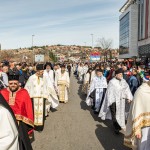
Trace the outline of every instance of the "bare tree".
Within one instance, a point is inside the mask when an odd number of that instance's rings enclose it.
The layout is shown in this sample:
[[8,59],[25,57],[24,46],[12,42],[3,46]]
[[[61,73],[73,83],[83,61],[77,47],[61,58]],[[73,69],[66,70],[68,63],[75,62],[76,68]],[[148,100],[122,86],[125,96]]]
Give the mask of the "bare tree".
[[113,40],[111,39],[106,39],[104,37],[97,39],[97,47],[101,47],[104,57],[104,60],[105,58],[107,62],[107,57],[108,51],[111,59],[111,51],[110,50],[112,46],[113,42]]
[[103,48],[101,49],[107,50],[111,48],[113,43],[113,40],[111,39],[105,39],[103,36],[101,39],[100,37],[97,41],[97,46]]

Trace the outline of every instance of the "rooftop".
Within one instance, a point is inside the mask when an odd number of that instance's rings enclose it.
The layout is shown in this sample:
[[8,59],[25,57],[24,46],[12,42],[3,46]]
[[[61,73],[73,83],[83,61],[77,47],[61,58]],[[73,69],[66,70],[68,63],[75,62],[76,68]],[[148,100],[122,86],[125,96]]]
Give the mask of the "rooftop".
[[130,5],[135,3],[137,0],[127,0],[125,4],[123,5],[119,11],[122,13],[125,12],[125,11]]

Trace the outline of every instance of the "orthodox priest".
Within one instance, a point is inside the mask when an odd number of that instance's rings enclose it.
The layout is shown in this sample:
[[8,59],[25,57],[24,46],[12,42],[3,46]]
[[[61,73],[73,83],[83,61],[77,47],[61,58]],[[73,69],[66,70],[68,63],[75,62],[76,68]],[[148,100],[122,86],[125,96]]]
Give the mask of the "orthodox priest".
[[126,100],[128,103],[132,101],[133,97],[129,87],[127,83],[123,78],[123,71],[121,68],[115,71],[116,76],[109,82],[106,94],[104,100],[101,110],[99,114],[99,118],[100,116],[102,120],[108,119],[112,119],[114,128],[116,134],[119,134],[119,132],[122,128],[124,131],[125,127],[125,104]]
[[34,124],[35,128],[34,129],[38,131],[42,131],[44,127],[45,118],[45,114],[47,110],[46,109],[46,101],[48,98],[48,89],[47,85],[46,80],[43,79],[44,65],[42,64],[37,64],[36,69],[36,73],[29,78],[25,86],[25,89],[29,92],[30,98],[31,96],[33,106],[34,114]]
[[44,67],[45,71],[44,69],[44,73],[43,76],[45,76],[49,78],[50,78],[51,81],[54,85],[54,71],[52,69],[52,64],[47,62]]
[[29,135],[33,132],[34,125],[33,118],[33,114],[32,103],[29,95],[26,89],[20,88],[19,81],[19,76],[17,75],[9,75],[8,79],[9,81],[9,83],[8,88],[4,89],[0,91],[1,94],[4,98],[11,108],[15,116],[18,123],[19,133],[19,138],[20,136],[22,140],[20,145],[20,149],[26,150],[30,150],[32,149],[31,144],[29,139]]
[[96,70],[96,75],[93,79],[91,83],[89,92],[87,97],[86,102],[88,106],[93,106],[94,112],[95,114],[99,113],[104,97],[106,92],[107,86],[107,81],[105,77],[103,75],[103,70],[99,69]]
[[91,81],[91,78],[92,68],[89,68],[86,74],[85,75],[83,84],[82,88],[82,92],[87,95],[88,93]]
[[48,86],[49,97],[48,100],[49,104],[46,105],[48,112],[50,109],[50,107],[55,108],[59,105],[59,102],[57,94],[58,92],[57,88],[54,81],[54,71],[50,69],[52,68],[51,65],[52,67],[51,63],[46,63],[44,72],[43,77],[43,79],[44,77],[46,81]]
[[12,110],[8,104],[7,103],[3,96],[0,93],[0,149],[3,150],[9,150],[7,149],[15,150],[19,150],[19,140],[18,125],[16,119]]
[[65,65],[62,65],[61,67],[61,71],[58,75],[57,84],[58,89],[59,101],[62,102],[67,103],[68,101],[68,92],[70,84],[70,80],[69,75],[67,71],[65,71],[65,67],[66,69]]
[[135,150],[149,150],[150,148],[150,81],[144,83],[139,87],[134,96],[133,102],[132,102],[128,119],[126,129],[124,143],[127,146]]

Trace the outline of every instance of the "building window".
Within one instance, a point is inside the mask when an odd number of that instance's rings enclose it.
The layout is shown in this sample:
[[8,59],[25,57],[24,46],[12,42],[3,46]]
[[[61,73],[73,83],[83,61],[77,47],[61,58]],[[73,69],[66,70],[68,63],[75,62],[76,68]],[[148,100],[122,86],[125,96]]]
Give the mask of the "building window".
[[119,53],[122,54],[128,54],[129,52],[129,13],[125,15],[120,21],[120,40]]
[[141,38],[141,31],[140,33],[141,29],[141,24],[140,26],[141,20],[140,21],[141,15],[141,6],[142,5],[138,4],[138,40],[142,39]]
[[143,33],[144,31],[144,1],[142,1],[141,6],[141,38],[144,39]]
[[138,23],[138,39],[140,40],[145,39],[145,18],[144,20],[145,16],[145,10],[146,12],[144,5],[145,5],[144,0],[139,0],[138,13],[138,20],[139,18]]

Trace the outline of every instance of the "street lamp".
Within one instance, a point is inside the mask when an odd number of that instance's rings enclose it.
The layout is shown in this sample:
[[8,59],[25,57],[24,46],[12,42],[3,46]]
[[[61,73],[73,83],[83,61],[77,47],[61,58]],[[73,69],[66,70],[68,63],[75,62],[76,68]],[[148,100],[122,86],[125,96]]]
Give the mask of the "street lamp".
[[84,52],[84,56],[86,53],[86,42],[84,42],[85,43]]
[[92,38],[92,50],[93,48],[93,40],[94,34],[91,34]]
[[34,58],[35,52],[34,51],[33,44],[34,36],[36,35],[32,35],[32,45],[33,57],[33,64],[34,62]]

